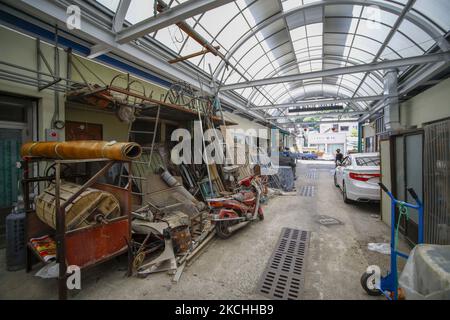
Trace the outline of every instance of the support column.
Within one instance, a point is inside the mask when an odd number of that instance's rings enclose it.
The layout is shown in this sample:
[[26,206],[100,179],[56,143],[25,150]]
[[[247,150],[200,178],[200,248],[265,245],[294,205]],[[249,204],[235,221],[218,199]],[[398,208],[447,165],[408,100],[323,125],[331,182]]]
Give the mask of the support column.
[[362,147],[362,141],[363,143],[362,138],[363,140],[362,129],[363,131],[362,125],[361,123],[358,123],[358,153],[362,153],[363,152]]
[[387,132],[388,131],[395,131],[401,129],[400,118],[400,110],[398,98],[398,69],[390,69],[385,71],[384,76],[384,94],[389,96],[384,103],[384,119]]

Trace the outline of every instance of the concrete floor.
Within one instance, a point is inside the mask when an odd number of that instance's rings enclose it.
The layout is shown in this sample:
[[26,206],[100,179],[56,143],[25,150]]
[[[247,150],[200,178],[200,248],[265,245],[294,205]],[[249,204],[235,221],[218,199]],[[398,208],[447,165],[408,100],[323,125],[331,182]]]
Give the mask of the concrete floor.
[[[360,277],[369,265],[377,264],[385,271],[388,266],[388,256],[368,251],[366,246],[370,242],[389,242],[389,228],[374,215],[379,214],[379,206],[372,204],[344,204],[340,191],[333,186],[332,163],[302,161],[297,165],[298,178],[296,182],[297,190],[303,185],[314,185],[316,190],[315,197],[279,196],[271,199],[268,205],[264,207],[265,220],[256,222],[242,229],[227,240],[214,239],[191,266],[185,269],[178,284],[173,284],[170,276],[165,273],[154,274],[144,279],[125,277],[125,261],[114,260],[82,273],[82,290],[70,293],[70,299],[265,299],[255,292],[257,283],[274,248],[283,227],[288,227],[311,231],[310,248],[307,260],[304,299],[382,299],[368,296],[360,286]],[[40,279],[23,271],[5,272],[4,250],[0,259],[0,299],[57,299],[56,281]],[[342,221],[341,225],[323,226],[317,222],[320,215],[330,216]],[[305,177],[307,170],[317,170],[319,177],[316,181]],[[399,247],[405,252],[409,252],[409,248],[402,242]]]

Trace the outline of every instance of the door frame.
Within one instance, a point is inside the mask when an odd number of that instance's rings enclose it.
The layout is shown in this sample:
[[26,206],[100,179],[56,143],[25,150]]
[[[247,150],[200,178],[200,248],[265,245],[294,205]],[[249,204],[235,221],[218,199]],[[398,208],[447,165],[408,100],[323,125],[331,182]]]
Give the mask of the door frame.
[[[422,165],[422,190],[424,190],[424,131],[421,127],[420,129],[415,129],[402,131],[391,135],[390,137],[391,151],[390,159],[391,163],[391,181],[392,189],[391,191],[396,198],[398,197],[397,190],[397,182],[396,153],[397,149],[396,138],[401,136],[405,142],[407,136],[421,135],[422,139],[421,157]],[[411,218],[407,222],[403,220],[398,230],[404,235],[406,240],[411,246],[415,246],[417,244],[418,236],[417,234],[418,230],[418,225]],[[403,150],[401,150],[404,156],[403,161],[403,170],[406,170],[406,163],[407,159],[406,152],[406,143],[403,143]],[[396,227],[398,219],[399,213],[397,208],[395,216],[395,221],[391,221]],[[407,180],[404,187],[405,187],[404,194],[407,195]],[[414,233],[413,238],[409,232],[408,232],[410,228]],[[402,200],[406,201],[406,199],[398,199]],[[406,173],[405,178],[406,180]]]
[[[17,94],[10,94],[6,92],[0,91],[0,95],[10,96],[30,101],[30,105],[26,107],[27,116],[26,118],[27,122],[20,122],[6,121],[0,120],[0,129],[21,130],[22,134],[22,141],[24,142],[36,140],[38,139],[38,117],[37,113],[38,109],[39,99],[34,97],[15,95]],[[32,169],[34,172],[34,174],[37,174],[39,169],[37,165],[33,165]]]

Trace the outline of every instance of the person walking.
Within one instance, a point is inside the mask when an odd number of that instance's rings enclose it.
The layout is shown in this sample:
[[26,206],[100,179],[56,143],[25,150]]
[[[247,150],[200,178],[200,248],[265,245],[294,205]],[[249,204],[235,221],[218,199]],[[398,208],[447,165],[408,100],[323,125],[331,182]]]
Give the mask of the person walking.
[[336,150],[335,163],[337,167],[338,165],[338,163],[342,162],[343,158],[343,154],[342,154],[340,149],[338,149]]

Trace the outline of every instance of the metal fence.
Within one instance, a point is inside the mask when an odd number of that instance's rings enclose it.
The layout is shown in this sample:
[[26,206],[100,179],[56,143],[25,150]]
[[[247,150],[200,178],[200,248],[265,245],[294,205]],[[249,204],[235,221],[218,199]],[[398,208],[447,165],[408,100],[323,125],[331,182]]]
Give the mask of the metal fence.
[[424,162],[424,193],[425,215],[425,242],[433,244],[450,245],[450,120],[425,125]]

